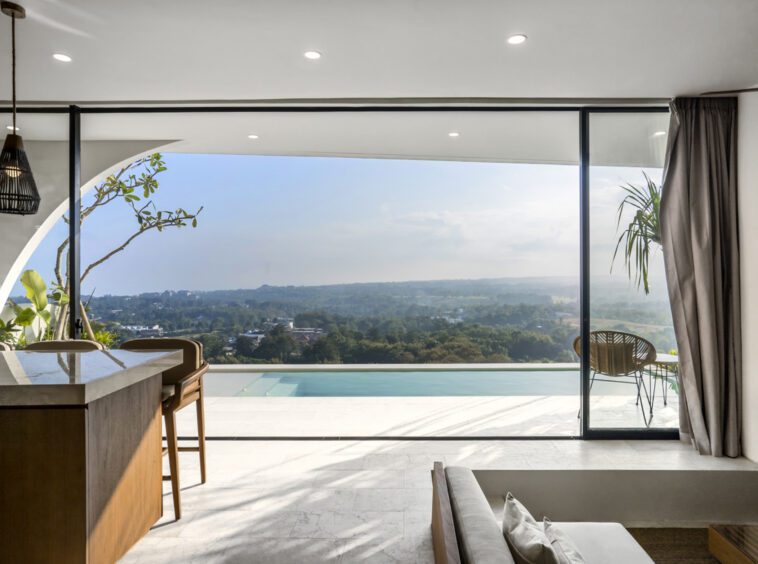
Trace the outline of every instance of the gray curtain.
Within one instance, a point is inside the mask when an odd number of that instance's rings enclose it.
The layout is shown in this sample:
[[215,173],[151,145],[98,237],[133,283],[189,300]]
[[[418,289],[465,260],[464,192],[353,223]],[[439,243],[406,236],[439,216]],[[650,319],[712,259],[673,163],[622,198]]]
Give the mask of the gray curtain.
[[676,98],[671,105],[671,120],[664,173],[661,218],[663,249],[668,286],[680,361],[680,431],[683,438],[691,440],[701,454],[736,457],[741,455],[741,333],[736,151],[737,129],[737,98]]

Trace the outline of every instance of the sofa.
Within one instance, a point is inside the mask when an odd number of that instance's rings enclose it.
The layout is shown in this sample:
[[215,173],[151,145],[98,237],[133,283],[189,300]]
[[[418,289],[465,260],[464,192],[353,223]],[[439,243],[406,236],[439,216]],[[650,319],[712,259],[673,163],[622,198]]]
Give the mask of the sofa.
[[[471,470],[463,467],[443,467],[442,463],[436,462],[432,471],[433,496],[432,515],[432,530],[435,564],[516,564],[515,560],[508,547],[499,522]],[[654,562],[620,523],[556,522],[555,526],[562,530],[575,544],[587,564],[650,564]]]

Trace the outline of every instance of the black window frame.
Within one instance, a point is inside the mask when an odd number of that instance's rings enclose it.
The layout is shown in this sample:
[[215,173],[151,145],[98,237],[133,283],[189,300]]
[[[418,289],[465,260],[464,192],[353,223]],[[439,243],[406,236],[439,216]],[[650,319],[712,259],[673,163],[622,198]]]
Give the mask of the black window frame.
[[[646,429],[638,428],[590,428],[589,381],[590,377],[588,336],[590,329],[590,259],[589,255],[590,235],[590,118],[593,113],[669,113],[669,107],[658,102],[647,105],[575,105],[528,105],[487,103],[482,105],[465,105],[433,102],[421,105],[419,101],[406,105],[385,104],[331,105],[268,105],[264,103],[253,105],[233,105],[223,104],[198,106],[168,105],[100,106],[75,105],[19,108],[17,113],[69,114],[69,213],[72,218],[78,217],[80,204],[81,136],[82,115],[94,114],[227,113],[310,113],[379,112],[570,112],[578,114],[579,156],[580,240],[580,333],[582,337],[580,409],[580,433],[574,436],[441,437],[340,437],[344,439],[384,440],[395,439],[428,440],[537,440],[614,439],[673,440],[679,438],[679,430],[663,428]],[[80,233],[78,221],[69,221],[70,249],[69,258],[70,290],[70,311],[79,313],[81,304],[80,287]],[[69,333],[79,339],[82,333],[82,319],[77,315],[71,315]],[[276,439],[255,437],[255,440]],[[10,113],[10,107],[0,111]]]

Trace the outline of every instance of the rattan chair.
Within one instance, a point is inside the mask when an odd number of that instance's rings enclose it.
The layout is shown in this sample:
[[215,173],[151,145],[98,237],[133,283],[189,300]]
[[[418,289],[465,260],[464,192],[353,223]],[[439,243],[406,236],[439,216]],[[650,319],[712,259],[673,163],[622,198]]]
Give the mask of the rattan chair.
[[[163,478],[171,480],[175,519],[179,520],[181,516],[180,481],[178,453],[186,451],[198,452],[200,459],[201,483],[206,483],[205,438],[203,377],[209,368],[208,364],[204,361],[202,343],[189,338],[141,338],[128,341],[121,345],[121,349],[135,351],[179,350],[183,352],[183,363],[163,373],[162,413],[165,421],[167,445],[162,454],[168,454],[170,471],[170,476]],[[198,446],[179,447],[176,425],[176,412],[193,403],[196,405],[198,437]]]
[[95,341],[81,339],[79,340],[55,340],[34,342],[26,345],[25,350],[41,352],[84,352],[104,350],[103,345]]
[[[640,406],[645,424],[649,425],[650,421],[646,415],[642,401],[643,391],[652,417],[652,409],[650,397],[643,376],[643,371],[645,367],[654,363],[657,355],[655,348],[650,342],[643,338],[633,334],[623,332],[607,330],[590,332],[590,367],[591,371],[590,392],[595,380],[616,383],[627,383],[636,385],[637,389],[636,405]],[[577,355],[581,358],[581,336],[574,340],[573,347]],[[633,381],[625,381],[624,378],[631,378]]]

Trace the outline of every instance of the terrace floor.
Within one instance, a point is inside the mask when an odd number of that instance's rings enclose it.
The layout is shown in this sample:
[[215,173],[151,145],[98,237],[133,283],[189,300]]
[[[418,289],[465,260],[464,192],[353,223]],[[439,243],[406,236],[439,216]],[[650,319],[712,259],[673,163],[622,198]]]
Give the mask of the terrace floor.
[[[461,396],[457,397],[207,397],[205,403],[207,436],[223,437],[426,437],[430,436],[481,437],[532,436],[575,436],[579,434],[579,396]],[[635,404],[635,398],[623,395],[593,395],[591,403],[592,427],[646,428],[641,411]],[[657,397],[652,427],[678,428],[678,403],[676,395],[671,393],[667,406]],[[194,409],[186,409],[179,413],[178,425],[181,436],[196,436]]]
[[196,453],[181,453],[183,519],[173,522],[171,496],[166,485],[164,518],[123,558],[122,564],[195,563],[263,563],[330,562],[353,563],[424,563],[433,561],[430,528],[431,485],[429,473],[434,461],[480,469],[618,469],[755,469],[750,461],[699,456],[688,445],[675,441],[586,441],[564,440],[532,441],[429,441],[208,441],[208,482],[200,486]]

